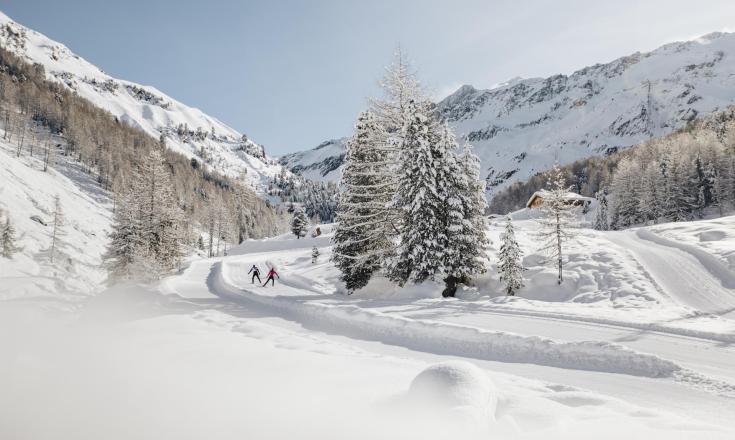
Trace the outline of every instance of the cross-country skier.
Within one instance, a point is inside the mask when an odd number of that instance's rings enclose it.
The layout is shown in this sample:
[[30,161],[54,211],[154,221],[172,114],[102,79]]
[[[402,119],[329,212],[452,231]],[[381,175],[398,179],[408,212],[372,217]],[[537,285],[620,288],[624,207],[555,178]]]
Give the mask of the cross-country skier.
[[320,255],[320,253],[317,247],[315,245],[312,250],[312,264],[316,263],[319,255]]
[[271,268],[267,274],[267,278],[263,286],[264,287],[267,285],[268,281],[271,281],[273,287],[275,284],[275,278],[273,277],[278,277],[280,280],[280,276],[277,273],[274,268]]
[[260,272],[258,267],[254,264],[248,273],[249,275],[252,271],[252,275],[253,274],[251,278],[251,284],[255,284],[254,283],[255,278],[257,278],[259,283],[261,283],[262,282],[259,276],[259,274]]

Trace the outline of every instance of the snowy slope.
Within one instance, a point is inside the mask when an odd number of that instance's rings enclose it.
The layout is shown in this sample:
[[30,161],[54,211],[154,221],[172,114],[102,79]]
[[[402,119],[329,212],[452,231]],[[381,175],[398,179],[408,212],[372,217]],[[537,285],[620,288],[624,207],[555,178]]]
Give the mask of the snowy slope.
[[[42,160],[25,155],[17,159],[12,153],[15,147],[0,139],[0,207],[3,211],[3,223],[8,216],[17,231],[17,245],[22,249],[9,260],[0,257],[0,300],[37,298],[56,303],[69,304],[93,293],[106,278],[107,273],[100,263],[107,244],[112,214],[112,200],[108,193],[101,189],[93,177],[82,171],[81,167],[66,156],[58,154],[56,166],[43,173]],[[49,253],[51,243],[54,197],[59,196],[65,218],[65,224],[60,235],[53,263]],[[33,220],[34,215],[43,221],[45,225]]]
[[301,175],[311,180],[336,182],[340,180],[346,149],[346,143],[349,138],[343,138],[326,141],[313,149],[286,155],[279,158],[279,162],[293,172]]
[[151,86],[145,86],[112,77],[72,52],[67,47],[15,22],[0,12],[0,45],[33,63],[38,63],[44,66],[47,78],[60,83],[124,121],[139,128],[156,139],[163,135],[168,147],[188,157],[195,157],[215,170],[228,176],[239,177],[246,173],[246,178],[261,195],[269,179],[279,173],[283,167],[265,154],[263,147],[244,137],[235,130],[198,109],[186,106]]
[[[557,75],[547,78],[515,79],[489,90],[479,90],[467,84],[439,103],[440,110],[460,137],[470,142],[482,160],[482,174],[487,180],[489,198],[495,192],[515,181],[524,180],[537,172],[548,169],[557,159],[563,164],[594,155],[602,155],[637,144],[650,138],[668,134],[698,116],[720,110],[735,103],[735,33],[713,33],[692,41],[671,43],[648,53],[636,53],[613,61],[584,68],[569,75]],[[295,170],[309,165],[310,154],[302,154],[304,162],[289,161],[288,166]],[[333,179],[333,175],[327,174],[326,178]]]

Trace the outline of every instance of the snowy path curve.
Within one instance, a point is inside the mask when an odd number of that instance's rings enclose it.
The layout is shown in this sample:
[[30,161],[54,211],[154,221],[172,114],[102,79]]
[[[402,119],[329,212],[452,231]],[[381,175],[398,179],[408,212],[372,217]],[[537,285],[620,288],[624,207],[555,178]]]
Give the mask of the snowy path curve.
[[728,317],[735,317],[735,289],[728,287],[735,278],[724,266],[715,261],[705,260],[694,255],[681,245],[671,244],[647,230],[630,230],[609,234],[609,239],[614,243],[628,250],[669,298],[679,303],[701,311]]
[[267,309],[288,320],[353,339],[379,342],[421,352],[498,362],[529,364],[575,370],[583,370],[653,378],[669,378],[678,383],[722,396],[735,397],[735,386],[727,380],[716,379],[654,354],[636,351],[619,344],[595,340],[566,341],[540,336],[531,336],[445,322],[414,319],[367,309],[349,304],[327,304],[319,301],[312,295],[297,295],[302,290],[282,284],[277,289],[266,289],[277,296],[257,293],[251,289],[244,270],[251,262],[242,257],[195,262],[171,287],[174,291],[191,289],[193,283],[209,270],[203,288],[215,297],[220,297],[250,308]]

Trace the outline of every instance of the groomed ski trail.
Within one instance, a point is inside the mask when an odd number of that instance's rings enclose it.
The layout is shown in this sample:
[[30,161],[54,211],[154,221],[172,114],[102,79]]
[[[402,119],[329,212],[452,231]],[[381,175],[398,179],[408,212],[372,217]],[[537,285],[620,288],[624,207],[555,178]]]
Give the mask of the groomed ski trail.
[[628,230],[607,234],[611,241],[627,250],[641,265],[666,295],[674,301],[701,311],[731,318],[735,317],[735,289],[729,287],[735,276],[713,259],[702,261],[703,256],[697,257],[685,247],[659,237],[647,230]]

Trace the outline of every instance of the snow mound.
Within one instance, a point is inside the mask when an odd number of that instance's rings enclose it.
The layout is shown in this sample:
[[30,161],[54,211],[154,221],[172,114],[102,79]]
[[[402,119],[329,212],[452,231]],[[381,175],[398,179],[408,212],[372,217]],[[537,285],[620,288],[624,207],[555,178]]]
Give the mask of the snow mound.
[[493,412],[497,404],[497,399],[494,385],[484,372],[476,366],[468,362],[459,360],[445,362],[433,365],[425,369],[413,379],[408,392],[409,397],[428,405],[452,408],[466,406],[489,409]]

